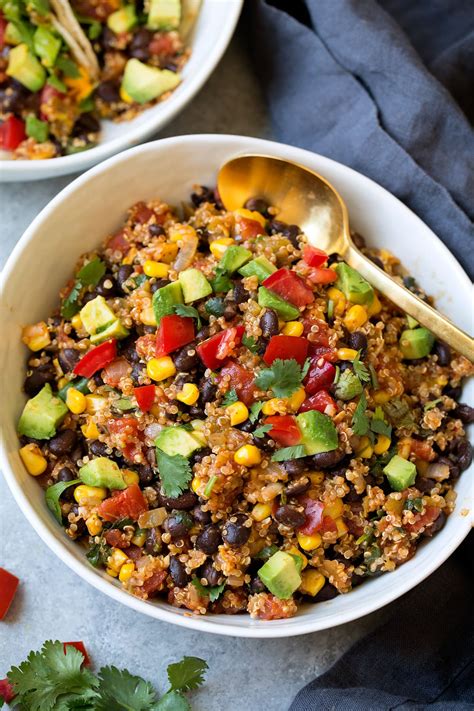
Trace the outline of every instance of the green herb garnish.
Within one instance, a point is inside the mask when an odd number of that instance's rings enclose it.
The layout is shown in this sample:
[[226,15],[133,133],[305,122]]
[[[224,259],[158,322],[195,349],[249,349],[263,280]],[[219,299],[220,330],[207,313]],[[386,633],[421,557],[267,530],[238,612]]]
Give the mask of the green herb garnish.
[[238,396],[234,387],[228,391],[225,394],[223,398],[221,403],[221,407],[227,407],[234,403],[238,401]]
[[29,114],[26,119],[26,132],[28,136],[32,138],[39,143],[43,143],[47,140],[49,133],[49,126],[47,122],[39,119],[33,114]]
[[69,319],[73,317],[80,309],[79,300],[82,288],[86,286],[96,286],[105,273],[106,267],[104,263],[99,258],[95,258],[86,264],[77,272],[75,282],[71,291],[62,304],[61,309],[61,314],[64,318]]
[[256,401],[250,406],[249,415],[249,419],[251,423],[255,423],[258,419],[264,403],[263,401]]
[[362,392],[360,396],[358,404],[352,418],[352,425],[353,433],[357,435],[362,436],[368,434],[369,430],[369,419],[366,413],[367,404],[367,400],[364,392]]
[[192,583],[195,587],[200,595],[200,596],[205,597],[209,597],[210,601],[213,602],[218,599],[225,587],[225,582],[217,586],[211,587],[205,586],[201,583],[199,579],[193,577]]
[[301,383],[304,377],[302,369],[294,359],[284,360],[280,359],[276,359],[269,368],[263,369],[257,376],[255,380],[257,387],[265,391],[271,389],[276,397],[289,397],[301,387]]
[[357,356],[352,363],[353,369],[355,373],[359,379],[361,383],[365,383],[370,381],[371,377],[369,372],[365,364],[360,361],[360,350]]
[[187,459],[179,454],[172,456],[167,454],[162,450],[156,447],[156,460],[162,486],[165,496],[175,498],[181,495],[188,487],[188,485],[192,478],[192,469]]
[[258,347],[256,339],[252,336],[247,336],[245,333],[242,338],[242,345],[249,349],[253,354],[257,353],[258,349]]
[[272,456],[272,461],[280,462],[281,461],[286,461],[306,457],[306,451],[304,445],[297,445],[280,449],[275,452]]
[[67,482],[59,482],[47,488],[45,492],[45,500],[48,507],[52,512],[59,523],[62,523],[62,514],[59,499],[63,492],[72,485],[76,485],[82,482],[78,479]]
[[271,424],[267,424],[259,427],[252,433],[254,437],[259,438],[263,437],[272,429],[272,425]]
[[219,297],[213,297],[209,298],[205,304],[205,309],[209,314],[217,317],[222,316],[225,310],[225,305],[223,299]]
[[195,307],[183,304],[174,304],[173,309],[174,313],[182,317],[195,318],[197,321],[197,326],[199,330],[202,324],[200,315],[198,311]]

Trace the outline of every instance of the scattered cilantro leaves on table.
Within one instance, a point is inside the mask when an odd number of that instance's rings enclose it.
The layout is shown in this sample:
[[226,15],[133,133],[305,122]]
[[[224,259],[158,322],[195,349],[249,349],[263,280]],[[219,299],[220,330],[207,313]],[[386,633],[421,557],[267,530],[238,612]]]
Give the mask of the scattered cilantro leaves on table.
[[157,465],[164,494],[168,497],[175,498],[181,495],[188,487],[188,485],[192,478],[192,469],[187,459],[179,454],[172,456],[167,454],[162,450],[156,447],[156,457]]
[[247,334],[244,334],[242,338],[242,345],[244,346],[253,353],[257,353],[258,349],[258,347],[256,339],[252,336],[247,336]]
[[271,424],[267,424],[259,427],[252,433],[254,437],[260,438],[262,437],[272,429],[272,425]]
[[238,396],[234,387],[228,391],[225,394],[223,398],[221,403],[221,407],[227,407],[234,403],[238,401]]
[[197,326],[200,330],[202,324],[200,315],[198,311],[195,307],[183,304],[175,304],[173,308],[175,314],[184,317],[195,318],[197,321]]
[[260,371],[255,380],[257,387],[265,391],[271,389],[276,397],[289,397],[300,388],[303,377],[303,371],[299,364],[293,359],[284,360],[280,359],[276,359],[271,366]]
[[306,451],[304,445],[296,445],[277,450],[272,456],[271,460],[277,462],[282,461],[286,461],[301,458],[306,456]]
[[192,583],[197,590],[200,596],[205,597],[209,597],[210,602],[213,602],[218,599],[218,598],[223,591],[225,587],[225,582],[219,585],[211,587],[202,585],[202,584],[198,578],[193,578]]

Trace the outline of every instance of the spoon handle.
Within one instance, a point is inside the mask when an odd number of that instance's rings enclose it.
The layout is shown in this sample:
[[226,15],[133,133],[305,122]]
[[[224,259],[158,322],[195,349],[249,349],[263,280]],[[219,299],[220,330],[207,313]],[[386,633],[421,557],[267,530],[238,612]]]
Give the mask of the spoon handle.
[[355,246],[351,244],[344,256],[348,263],[355,269],[371,284],[401,309],[414,318],[422,325],[429,329],[435,336],[449,345],[458,352],[474,363],[474,341],[470,336],[433,308],[419,298],[384,272],[360,252]]

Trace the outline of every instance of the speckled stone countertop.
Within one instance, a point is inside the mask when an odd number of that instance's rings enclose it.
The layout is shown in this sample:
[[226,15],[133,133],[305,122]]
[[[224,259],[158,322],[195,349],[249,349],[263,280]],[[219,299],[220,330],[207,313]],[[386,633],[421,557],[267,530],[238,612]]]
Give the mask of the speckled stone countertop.
[[[166,665],[186,654],[206,658],[210,668],[205,686],[191,697],[195,709],[205,711],[255,711],[264,707],[270,711],[285,711],[299,689],[330,666],[353,642],[377,623],[381,613],[376,613],[361,620],[326,631],[284,640],[257,640],[235,639],[190,631],[148,618],[122,606],[88,585],[63,564],[44,544],[20,512],[4,481],[0,478],[0,564],[21,578],[21,586],[7,617],[0,625],[0,679],[10,666],[24,659],[31,649],[38,649],[45,639],[84,640],[96,666],[114,664],[141,675],[164,690]],[[194,133],[229,133],[272,138],[267,115],[245,46],[245,29],[241,25],[224,58],[205,87],[194,100],[158,137]],[[0,186],[0,207],[2,215],[2,234],[0,242],[0,266],[4,264],[14,245],[30,222],[55,194],[76,176],[66,176],[57,179],[20,184],[16,183]]]

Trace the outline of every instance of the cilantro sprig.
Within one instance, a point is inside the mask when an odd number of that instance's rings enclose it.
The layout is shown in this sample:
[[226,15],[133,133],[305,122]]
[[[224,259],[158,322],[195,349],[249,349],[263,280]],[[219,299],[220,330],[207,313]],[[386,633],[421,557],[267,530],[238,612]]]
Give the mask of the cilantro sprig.
[[273,427],[271,424],[267,424],[261,426],[254,430],[253,435],[253,437],[259,438],[264,437],[264,435],[268,433],[272,428]]
[[296,445],[293,446],[282,448],[278,450],[273,454],[271,459],[276,462],[285,461],[302,458],[306,456],[306,451],[304,445]]
[[247,336],[247,334],[244,334],[242,338],[242,345],[244,346],[253,353],[256,354],[258,351],[258,345],[256,339],[252,336]]
[[156,461],[164,494],[168,497],[175,498],[181,495],[188,487],[188,485],[192,478],[192,469],[187,459],[181,455],[170,455],[156,447]]
[[77,272],[75,281],[72,289],[67,297],[63,301],[61,308],[61,314],[64,318],[69,319],[73,317],[80,309],[79,301],[82,289],[87,286],[96,286],[105,273],[106,267],[103,261],[99,258],[95,258],[86,264]]
[[289,397],[300,388],[305,374],[304,370],[305,366],[302,367],[293,359],[284,360],[280,359],[276,359],[271,366],[260,371],[255,380],[257,387],[266,391],[271,389],[276,397]]
[[221,407],[227,407],[238,401],[238,396],[236,391],[235,388],[231,388],[230,390],[226,392],[223,398],[221,403]]
[[175,711],[189,711],[191,707],[184,694],[201,686],[208,666],[201,658],[185,656],[181,661],[169,665],[167,669],[169,689],[161,698],[151,683],[138,676],[114,666],[103,666],[96,675],[84,665],[84,654],[71,645],[64,647],[60,641],[46,641],[40,651],[30,653],[26,660],[18,666],[13,666],[6,676],[16,695],[12,704],[30,711],[54,711],[72,709],[80,709],[84,711]]
[[183,304],[175,304],[173,308],[175,314],[184,317],[195,318],[197,321],[197,326],[200,330],[202,324],[200,315],[198,311],[195,307]]
[[215,586],[204,586],[198,578],[193,578],[191,581],[201,597],[209,597],[210,602],[216,601],[224,590],[225,586],[225,582],[219,585]]

